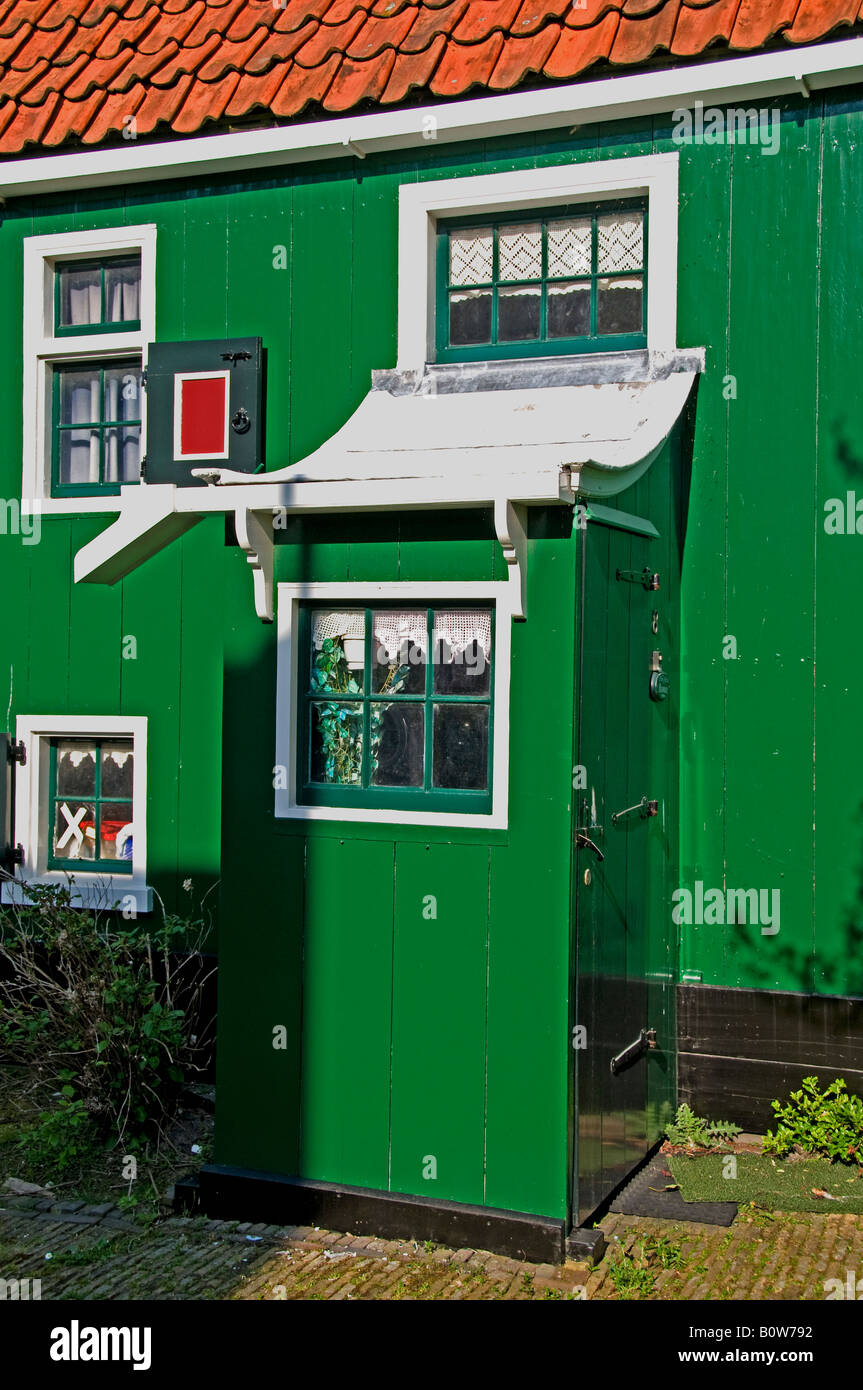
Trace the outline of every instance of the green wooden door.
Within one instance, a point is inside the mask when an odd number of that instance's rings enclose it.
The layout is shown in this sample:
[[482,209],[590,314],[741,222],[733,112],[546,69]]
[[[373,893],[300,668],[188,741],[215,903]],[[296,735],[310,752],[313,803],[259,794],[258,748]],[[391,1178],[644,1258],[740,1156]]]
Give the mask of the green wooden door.
[[[660,1060],[652,1050],[612,1065],[643,1032],[658,1027],[665,1012],[670,979],[651,969],[655,923],[664,921],[661,906],[650,902],[652,841],[664,838],[664,787],[654,786],[656,760],[651,758],[651,738],[657,730],[657,707],[650,695],[651,659],[658,642],[653,630],[661,596],[633,577],[657,564],[657,542],[642,535],[591,523],[583,536],[578,603],[577,757],[573,801],[574,822],[575,1010],[573,1041],[575,1121],[572,1205],[574,1220],[583,1220],[643,1157],[653,1137],[647,1104],[652,1090],[650,1070]],[[659,802],[656,814],[648,814],[653,801]]]

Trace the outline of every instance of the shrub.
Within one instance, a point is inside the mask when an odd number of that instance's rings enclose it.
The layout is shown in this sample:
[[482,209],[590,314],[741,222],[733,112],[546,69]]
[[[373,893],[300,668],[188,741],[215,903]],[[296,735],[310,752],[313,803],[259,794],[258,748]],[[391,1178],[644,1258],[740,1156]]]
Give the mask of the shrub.
[[708,1148],[733,1138],[740,1133],[740,1128],[728,1122],[709,1120],[696,1116],[688,1105],[683,1104],[678,1107],[675,1119],[666,1129],[666,1137],[673,1144],[690,1148]]
[[863,1164],[863,1101],[858,1096],[848,1094],[845,1080],[837,1077],[822,1093],[817,1077],[810,1076],[803,1079],[801,1088],[791,1094],[788,1102],[783,1105],[777,1099],[771,1103],[777,1120],[776,1130],[767,1132],[763,1142],[763,1153],[784,1157],[796,1148],[834,1160]]
[[69,887],[27,885],[29,903],[0,913],[0,1052],[7,1061],[26,1065],[61,1102],[28,1132],[27,1142],[63,1169],[95,1135],[131,1148],[158,1130],[174,1106],[183,1080],[199,1069],[207,1039],[192,1037],[201,993],[210,968],[200,950],[207,929],[202,917],[192,922],[164,913],[153,925],[127,924],[113,914],[72,908]]

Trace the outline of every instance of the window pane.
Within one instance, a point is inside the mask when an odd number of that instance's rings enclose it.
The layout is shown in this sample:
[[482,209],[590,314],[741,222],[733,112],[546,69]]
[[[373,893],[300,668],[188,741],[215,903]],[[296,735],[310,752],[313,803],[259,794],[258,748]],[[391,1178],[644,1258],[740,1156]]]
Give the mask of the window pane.
[[312,629],[310,677],[312,690],[346,694],[356,694],[362,692],[364,677],[365,626],[365,609],[341,611],[313,610],[311,620]]
[[491,283],[493,276],[493,239],[491,227],[457,230],[450,233],[449,243],[450,265],[450,284],[454,286],[469,286]]
[[542,275],[542,247],[541,222],[506,225],[500,228],[498,242],[499,279],[503,281],[540,279]]
[[500,289],[498,307],[498,341],[520,341],[538,339],[540,331],[541,288],[526,288]]
[[141,417],[142,386],[140,369],[130,364],[124,364],[118,367],[106,367],[104,374],[104,420],[109,421],[139,421]]
[[100,370],[94,367],[74,370],[60,369],[60,424],[71,424],[99,423],[102,418],[100,397],[101,387]]
[[139,319],[140,258],[130,261],[107,263],[105,269],[105,321],[112,323]]
[[133,794],[133,773],[134,763],[131,740],[118,740],[110,742],[103,742],[101,746],[101,796],[119,799],[131,799]]
[[424,692],[426,675],[426,655],[428,643],[426,609],[409,611],[375,611],[373,615],[372,650],[372,693],[415,694]]
[[600,216],[597,220],[597,268],[599,273],[642,269],[644,263],[643,226],[643,214],[639,212],[627,212]]
[[96,745],[83,740],[67,741],[63,740],[56,745],[57,795],[85,798],[95,796],[95,775],[98,750]]
[[489,708],[484,705],[443,704],[434,706],[433,745],[433,787],[483,791],[487,786]]
[[592,269],[592,222],[590,217],[554,220],[547,224],[547,242],[548,277],[589,275]]
[[332,702],[311,704],[311,731],[310,774],[312,782],[346,785],[360,785],[362,778],[363,725],[362,706]]
[[65,327],[98,324],[101,320],[101,273],[98,265],[80,270],[61,266],[58,270],[59,284],[60,325]]
[[101,802],[99,810],[99,858],[127,860],[132,861],[132,802]]
[[433,619],[434,692],[438,694],[484,696],[490,691],[491,637],[491,610],[436,610]]
[[140,430],[138,426],[132,426],[119,429],[107,429],[104,433],[104,471],[103,482],[117,484],[138,482],[140,478]]
[[59,460],[58,479],[61,484],[99,485],[100,436],[98,431],[80,430],[61,430],[59,438]]
[[450,343],[455,346],[478,345],[490,342],[492,297],[490,291],[469,291],[462,293],[455,293],[450,295]]
[[95,855],[95,805],[91,802],[83,803],[73,799],[60,799],[55,804],[55,818],[52,845],[54,857],[69,859],[93,859]]
[[597,330],[599,334],[624,333],[639,333],[643,331],[643,282],[641,277],[614,279],[600,279],[597,283]]
[[376,786],[419,787],[423,786],[424,764],[424,708],[422,704],[373,702],[370,707],[371,783]]
[[577,283],[557,283],[548,285],[547,312],[547,329],[549,338],[579,337],[588,335],[590,331],[590,282]]

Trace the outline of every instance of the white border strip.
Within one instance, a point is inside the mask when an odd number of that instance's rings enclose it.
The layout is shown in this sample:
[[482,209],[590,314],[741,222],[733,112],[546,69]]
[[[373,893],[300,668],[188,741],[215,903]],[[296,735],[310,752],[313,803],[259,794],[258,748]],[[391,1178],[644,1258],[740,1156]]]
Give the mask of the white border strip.
[[[227,369],[219,371],[189,372],[178,372],[174,374],[174,427],[173,436],[174,462],[191,462],[205,460],[227,460],[229,456],[230,386],[230,373]],[[208,453],[184,453],[182,449],[182,434],[183,384],[189,381],[222,379],[225,383],[222,439],[223,447],[222,452]]]
[[[276,767],[286,769],[286,788],[275,787],[275,814],[277,818],[469,828],[477,831],[507,828],[509,776],[510,668],[512,620],[512,592],[508,582],[394,582],[384,583],[286,583],[278,585],[277,639]],[[412,812],[367,808],[355,809],[297,804],[296,796],[297,748],[299,696],[298,687],[299,654],[296,649],[299,604],[306,600],[323,600],[335,603],[373,605],[381,602],[411,605],[420,599],[466,603],[486,601],[495,603],[494,733],[492,755],[493,785],[491,814],[453,814],[449,812]]]
[[132,141],[100,150],[16,159],[0,164],[0,195],[7,197],[51,191],[229,172],[393,150],[473,138],[480,139],[640,115],[658,114],[693,105],[697,99],[718,104],[818,90],[863,81],[863,38],[859,37],[773,52],[598,80],[359,116],[204,137],[173,139],[138,146]]

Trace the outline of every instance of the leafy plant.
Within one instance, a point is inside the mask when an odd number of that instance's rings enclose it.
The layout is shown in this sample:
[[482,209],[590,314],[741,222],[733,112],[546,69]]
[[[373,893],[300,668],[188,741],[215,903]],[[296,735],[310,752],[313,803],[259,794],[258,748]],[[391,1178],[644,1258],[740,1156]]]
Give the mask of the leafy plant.
[[[362,779],[363,706],[326,701],[316,707],[316,732],[321,741],[324,763],[324,776],[327,781],[344,785],[357,785]],[[311,681],[314,693],[360,697],[361,688],[348,664],[342,644],[338,639],[326,638],[314,658]],[[373,702],[369,711],[369,733],[371,764],[376,767],[385,708]],[[411,666],[392,662],[377,695],[401,694]]]
[[672,1241],[667,1235],[646,1238],[642,1246],[642,1252],[648,1264],[655,1262],[664,1270],[673,1270],[682,1271],[686,1265],[681,1244]]
[[847,1084],[843,1078],[837,1078],[822,1092],[817,1076],[809,1076],[803,1079],[800,1089],[791,1093],[788,1102],[784,1105],[775,1099],[771,1104],[776,1116],[776,1131],[768,1130],[763,1142],[763,1153],[783,1157],[796,1148],[834,1160],[863,1165],[863,1099],[847,1093]]
[[639,1263],[632,1254],[620,1251],[617,1258],[610,1263],[609,1277],[618,1295],[625,1300],[650,1297],[655,1285],[655,1276],[645,1263]]
[[26,1067],[59,1102],[26,1132],[27,1153],[61,1172],[79,1161],[86,1146],[97,1140],[135,1148],[157,1130],[173,1108],[186,1075],[197,1070],[209,1039],[192,1036],[200,995],[210,970],[199,948],[206,927],[162,912],[161,922],[136,928],[112,914],[72,908],[70,887],[27,885],[28,904],[8,908],[0,916],[0,1056]]
[[666,1127],[666,1137],[673,1144],[686,1147],[691,1149],[712,1147],[719,1143],[732,1139],[740,1133],[740,1128],[728,1122],[705,1119],[695,1115],[688,1105],[682,1104],[678,1108],[674,1121]]

